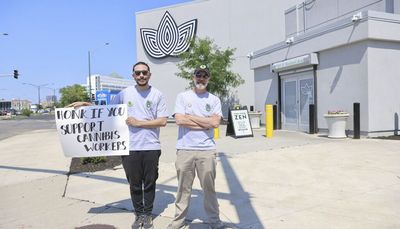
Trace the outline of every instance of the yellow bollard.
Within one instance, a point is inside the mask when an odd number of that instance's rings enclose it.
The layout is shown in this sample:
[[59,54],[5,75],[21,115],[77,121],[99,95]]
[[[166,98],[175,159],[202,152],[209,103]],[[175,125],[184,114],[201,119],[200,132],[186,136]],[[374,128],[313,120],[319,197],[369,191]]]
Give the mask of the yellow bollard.
[[268,138],[272,138],[273,136],[273,106],[269,104],[267,104],[265,110],[266,108],[265,112],[266,116],[265,114],[266,131],[266,137]]
[[214,139],[219,139],[219,127],[215,128],[214,129]]

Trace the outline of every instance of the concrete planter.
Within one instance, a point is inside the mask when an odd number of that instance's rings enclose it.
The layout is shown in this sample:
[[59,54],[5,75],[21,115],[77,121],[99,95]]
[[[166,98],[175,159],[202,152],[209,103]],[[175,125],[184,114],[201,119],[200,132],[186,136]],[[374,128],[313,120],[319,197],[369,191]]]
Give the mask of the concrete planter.
[[253,129],[257,129],[260,128],[260,118],[262,114],[261,112],[249,112],[249,114],[251,125]]
[[329,131],[328,136],[330,138],[345,138],[347,137],[345,132],[346,126],[346,122],[349,115],[350,114],[347,113],[343,114],[325,114],[324,116],[327,122]]

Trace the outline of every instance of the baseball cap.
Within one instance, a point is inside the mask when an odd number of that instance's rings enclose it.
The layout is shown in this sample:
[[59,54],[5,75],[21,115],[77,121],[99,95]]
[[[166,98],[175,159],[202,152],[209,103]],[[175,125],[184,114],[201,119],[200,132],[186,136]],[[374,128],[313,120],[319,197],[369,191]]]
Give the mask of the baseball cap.
[[199,72],[203,72],[208,73],[206,74],[210,76],[210,74],[209,70],[206,65],[201,65],[195,69],[194,74],[195,75],[199,73]]

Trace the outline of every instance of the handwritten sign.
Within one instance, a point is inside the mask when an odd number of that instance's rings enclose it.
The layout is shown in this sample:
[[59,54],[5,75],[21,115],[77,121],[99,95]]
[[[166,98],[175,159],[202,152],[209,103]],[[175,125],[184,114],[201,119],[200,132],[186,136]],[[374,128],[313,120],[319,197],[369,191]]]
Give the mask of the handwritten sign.
[[230,113],[233,125],[233,128],[235,137],[246,137],[253,136],[253,133],[247,109],[240,109],[236,110],[231,110]]
[[125,122],[127,118],[127,107],[124,103],[123,105],[89,106],[82,107],[77,109],[71,108],[58,108],[55,112],[55,117],[57,130],[65,157],[92,157],[99,156],[122,155],[129,155],[129,129]]

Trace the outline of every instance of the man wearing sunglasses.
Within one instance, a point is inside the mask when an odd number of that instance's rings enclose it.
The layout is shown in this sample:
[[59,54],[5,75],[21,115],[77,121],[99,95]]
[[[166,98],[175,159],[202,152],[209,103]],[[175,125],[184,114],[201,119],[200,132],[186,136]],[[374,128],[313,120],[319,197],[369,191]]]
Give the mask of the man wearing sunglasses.
[[130,135],[129,156],[122,156],[122,161],[126,176],[130,186],[130,190],[131,198],[136,216],[135,222],[133,223],[132,228],[153,228],[152,215],[153,204],[155,196],[156,181],[158,177],[158,167],[161,150],[159,138],[159,128],[166,125],[168,116],[164,97],[160,91],[149,85],[149,80],[151,76],[150,68],[147,63],[139,62],[133,66],[133,77],[136,82],[136,86],[131,86],[123,90],[113,98],[112,104],[127,104],[128,116],[126,122],[129,127]]
[[193,80],[193,89],[179,94],[176,100],[174,116],[179,129],[177,144],[177,156],[175,165],[177,170],[178,186],[177,195],[175,205],[176,207],[174,219],[168,227],[170,229],[177,229],[185,227],[185,219],[188,211],[193,181],[197,173],[204,195],[204,207],[208,217],[209,224],[211,228],[225,228],[219,217],[219,206],[216,195],[215,188],[216,166],[216,146],[213,137],[214,128],[218,127],[220,123],[222,115],[220,99],[207,91],[207,87],[210,77],[210,71],[205,65],[201,65],[194,71]]

